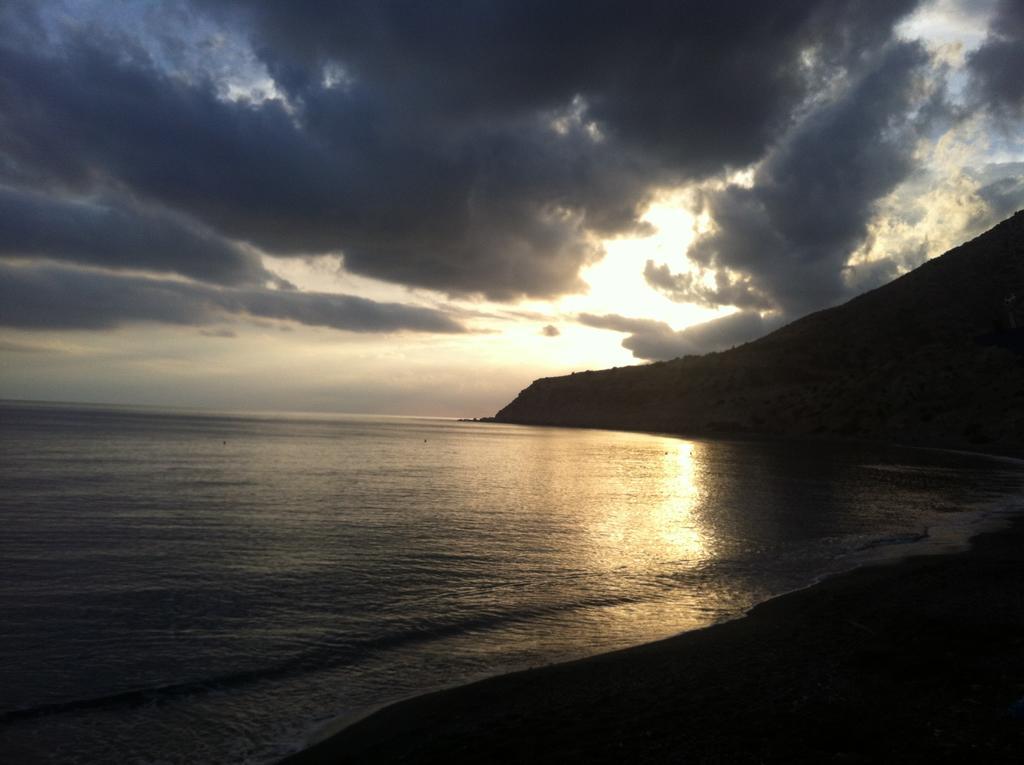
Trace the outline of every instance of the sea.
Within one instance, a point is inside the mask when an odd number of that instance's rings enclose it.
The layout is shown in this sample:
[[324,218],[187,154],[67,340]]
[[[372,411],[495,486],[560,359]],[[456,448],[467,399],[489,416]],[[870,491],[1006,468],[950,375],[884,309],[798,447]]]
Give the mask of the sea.
[[685,439],[667,435],[379,416],[234,414],[86,405],[0,402],[0,761],[17,763],[272,763],[388,702],[488,676],[621,648],[736,618],[757,603],[847,569],[924,552],[951,551],[1024,507],[1021,462],[964,453],[849,443]]

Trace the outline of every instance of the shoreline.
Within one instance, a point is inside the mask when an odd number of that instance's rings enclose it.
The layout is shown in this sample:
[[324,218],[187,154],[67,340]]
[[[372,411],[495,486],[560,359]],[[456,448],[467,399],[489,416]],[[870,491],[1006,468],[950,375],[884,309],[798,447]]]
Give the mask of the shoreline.
[[954,439],[921,441],[888,439],[883,437],[857,436],[845,436],[834,434],[794,433],[748,430],[704,430],[698,429],[686,431],[655,430],[599,425],[586,425],[547,423],[542,422],[532,423],[490,418],[458,418],[457,422],[504,425],[532,428],[561,428],[575,430],[593,430],[628,433],[637,433],[690,440],[752,441],[757,442],[771,441],[805,443],[842,444],[860,444],[873,446],[944,451],[969,455],[1007,459],[1024,463],[1024,447],[1001,444],[972,443]]
[[[870,645],[884,639],[895,623],[904,632],[923,625],[929,635],[962,633],[972,625],[988,636],[994,602],[1009,602],[1003,639],[1012,641],[1020,660],[1003,663],[1016,668],[1012,687],[969,686],[990,699],[984,742],[969,740],[968,731],[980,732],[976,723],[960,727],[956,742],[935,734],[937,749],[918,737],[915,747],[901,746],[901,761],[940,761],[955,750],[960,758],[985,752],[990,762],[1017,761],[1024,746],[1024,719],[1017,720],[1006,710],[1020,700],[1024,716],[1024,596],[1024,520],[1019,509],[998,511],[951,549],[908,544],[898,556],[882,555],[762,602],[735,618],[663,639],[571,661],[505,673],[429,691],[374,708],[321,728],[334,733],[281,761],[289,765],[342,762],[458,761],[552,762],[578,758],[590,761],[663,761],[683,757],[700,762],[827,760],[829,751],[841,761],[875,761],[883,752],[864,760],[854,747],[802,747],[795,741],[784,751],[758,749],[752,732],[736,716],[765,683],[751,683],[736,661],[756,660],[764,637],[787,633],[804,635],[785,648],[774,647],[773,686],[804,685],[817,668],[849,685],[851,698],[863,692],[849,671],[836,673],[834,652],[808,650],[806,635],[817,635],[819,645],[850,646],[850,633]],[[965,661],[969,652],[937,654],[934,645],[904,657],[890,639],[885,649],[873,648],[890,673],[928,658]],[[864,705],[842,705],[850,725],[867,710],[891,707],[906,695],[902,686],[863,699]],[[941,591],[967,606],[967,615],[987,613],[986,618],[963,619],[941,595],[920,592],[920,577],[942,579]],[[814,729],[798,716],[785,715],[769,727],[814,738]],[[834,624],[806,623],[807,610],[831,612]],[[996,569],[1002,573],[998,590],[979,587]],[[975,661],[991,647],[980,635],[972,646]],[[777,701],[805,702],[816,694],[784,693]],[[936,631],[932,617],[946,613],[945,630]],[[636,728],[644,728],[641,742],[631,740]],[[686,671],[696,665],[706,665],[692,677]],[[931,618],[922,620],[911,615],[924,610]],[[875,587],[886,595],[880,600],[871,596]],[[965,703],[973,708],[983,703],[969,697]],[[912,697],[919,702],[930,695],[922,691]],[[848,600],[841,609],[834,602],[838,596]],[[836,705],[821,699],[825,712]],[[711,747],[707,745],[708,731],[715,731]],[[985,455],[1019,461],[1007,454]],[[691,721],[673,718],[674,710]],[[886,678],[873,677],[873,687]],[[664,678],[679,682],[667,687]]]

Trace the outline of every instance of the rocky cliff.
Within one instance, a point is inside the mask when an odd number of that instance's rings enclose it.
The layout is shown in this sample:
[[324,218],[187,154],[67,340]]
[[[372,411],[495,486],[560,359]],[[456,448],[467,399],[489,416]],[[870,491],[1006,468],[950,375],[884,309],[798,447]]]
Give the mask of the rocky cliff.
[[888,284],[838,306],[806,316],[758,340],[724,352],[643,365],[536,380],[494,417],[499,422],[644,430],[694,435],[710,434],[819,435],[876,438],[906,443],[984,446],[1016,451],[1024,447],[1024,276],[1024,210],[975,239],[928,262]]

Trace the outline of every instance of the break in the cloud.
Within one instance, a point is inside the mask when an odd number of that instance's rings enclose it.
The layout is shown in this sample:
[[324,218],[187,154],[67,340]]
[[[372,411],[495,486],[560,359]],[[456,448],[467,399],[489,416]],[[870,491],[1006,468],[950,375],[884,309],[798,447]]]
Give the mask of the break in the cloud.
[[11,265],[0,263],[0,326],[24,329],[104,329],[135,322],[149,322],[201,326],[215,323],[232,316],[283,320],[316,327],[325,327],[354,332],[386,332],[407,331],[445,333],[462,333],[466,329],[441,311],[419,307],[376,302],[355,296],[249,288],[221,288],[173,280],[109,274],[105,272],[57,266]]
[[727,349],[764,334],[778,327],[781,322],[777,317],[764,317],[757,311],[741,311],[678,331],[663,322],[612,315],[599,316],[587,314],[578,315],[578,321],[584,325],[628,334],[621,344],[638,358],[649,360],[665,360],[683,356]]

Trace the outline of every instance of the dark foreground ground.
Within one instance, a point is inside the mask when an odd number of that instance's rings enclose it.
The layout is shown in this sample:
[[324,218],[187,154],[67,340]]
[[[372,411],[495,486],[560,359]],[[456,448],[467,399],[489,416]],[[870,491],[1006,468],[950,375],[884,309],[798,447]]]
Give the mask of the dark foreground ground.
[[1024,763],[1024,600],[1024,521],[1007,531],[984,535],[965,554],[916,558],[896,564],[859,570],[756,607],[746,618],[633,649],[501,677],[421,697],[382,710],[307,751],[286,760],[288,764],[355,762],[679,762],[683,763],[840,762]]

